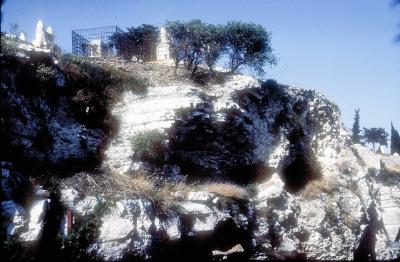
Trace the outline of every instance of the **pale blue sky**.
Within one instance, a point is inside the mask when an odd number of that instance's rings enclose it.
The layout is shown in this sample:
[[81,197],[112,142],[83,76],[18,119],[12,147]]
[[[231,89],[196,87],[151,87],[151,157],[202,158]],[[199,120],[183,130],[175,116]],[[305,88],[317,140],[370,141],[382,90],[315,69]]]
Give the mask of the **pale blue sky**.
[[390,133],[390,121],[394,122],[395,126],[400,130],[400,43],[394,43],[395,35],[400,32],[400,5],[396,9],[390,5],[391,0],[265,0],[231,0],[227,1],[207,0],[186,1],[114,0],[74,0],[68,1],[46,0],[7,0],[3,7],[2,31],[8,31],[10,22],[17,22],[22,30],[27,32],[29,41],[33,37],[37,20],[41,18],[46,25],[51,25],[55,33],[57,43],[66,51],[71,52],[71,30],[112,25],[117,25],[124,29],[129,26],[136,26],[144,23],[160,25],[167,20],[186,20],[198,18],[210,23],[224,23],[232,19],[259,23],[272,32],[272,45],[280,60],[277,66],[268,70],[268,76],[282,83],[295,85],[320,91],[337,104],[341,109],[345,125],[351,129],[355,107],[361,109],[361,126],[371,127],[376,126],[383,127]]

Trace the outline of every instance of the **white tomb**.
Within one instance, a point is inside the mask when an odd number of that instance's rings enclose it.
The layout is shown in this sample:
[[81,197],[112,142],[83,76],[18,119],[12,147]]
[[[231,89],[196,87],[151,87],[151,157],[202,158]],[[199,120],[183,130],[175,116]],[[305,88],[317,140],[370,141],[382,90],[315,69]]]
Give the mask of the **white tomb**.
[[165,28],[161,26],[160,31],[160,42],[157,46],[157,61],[160,62],[164,62],[168,63],[172,62],[172,60],[170,54],[170,44],[167,38],[167,33]]

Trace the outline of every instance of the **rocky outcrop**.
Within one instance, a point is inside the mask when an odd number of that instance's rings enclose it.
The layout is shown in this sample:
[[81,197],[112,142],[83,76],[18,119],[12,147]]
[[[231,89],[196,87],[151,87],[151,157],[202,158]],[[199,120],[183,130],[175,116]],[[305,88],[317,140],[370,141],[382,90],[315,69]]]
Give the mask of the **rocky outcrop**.
[[[205,192],[190,192],[185,201],[178,204],[174,210],[164,215],[159,212],[151,201],[143,199],[124,199],[113,202],[89,196],[79,200],[76,193],[70,189],[63,189],[61,197],[66,206],[72,210],[76,221],[85,217],[95,216],[98,223],[98,235],[87,248],[87,252],[100,260],[112,261],[135,257],[142,259],[160,259],[164,257],[191,257],[194,253],[201,258],[211,260],[212,248],[224,248],[226,244],[237,242],[249,249],[251,246],[250,229],[252,225],[252,211],[248,203],[240,203]],[[102,212],[98,212],[100,206],[107,206]],[[78,230],[83,225],[76,224],[74,228]]]
[[[53,167],[61,170],[68,165],[67,173],[70,168],[82,169],[82,166],[88,165],[95,166],[101,149],[105,141],[104,129],[100,126],[92,126],[88,125],[78,117],[76,111],[88,113],[89,108],[76,108],[66,85],[66,73],[57,65],[58,61],[50,54],[31,51],[21,50],[20,55],[16,56],[2,54],[2,67],[0,87],[0,122],[0,146],[5,149],[0,152],[0,159],[20,164],[27,161],[31,163],[28,169],[44,170]],[[20,169],[25,166],[20,165]]]
[[[56,190],[50,195],[37,185],[31,190],[29,203],[17,199],[15,192],[23,181],[9,163],[2,164],[2,217],[7,239],[14,237],[22,243],[39,241],[48,235],[46,229],[52,225],[51,235],[63,235],[60,246],[70,254],[98,260],[163,259],[244,260],[294,259],[327,260],[377,259],[381,261],[400,257],[399,240],[400,217],[399,156],[375,155],[366,147],[352,144],[343,126],[337,106],[315,91],[281,85],[273,81],[260,82],[246,75],[224,76],[224,81],[206,88],[201,88],[187,82],[162,83],[158,81],[144,94],[138,95],[128,91],[113,105],[112,114],[120,120],[120,130],[105,149],[101,168],[109,172],[129,174],[143,170],[171,181],[191,182],[228,181],[240,184],[248,190],[249,199],[230,197],[223,194],[205,192],[204,188],[194,188],[186,192],[169,192],[178,200],[167,210],[162,210],[150,196],[116,194],[112,197],[81,187],[76,183],[55,185]],[[93,160],[92,155],[97,154],[103,140],[103,131],[80,124],[70,109],[71,105],[60,96],[57,105],[50,105],[43,96],[25,97],[14,87],[2,84],[2,105],[11,109],[3,132],[19,155],[19,161],[29,159],[42,165],[72,163],[77,165],[62,165],[73,174],[74,166]],[[52,138],[45,143],[34,139]],[[133,144],[146,145],[137,148]]]

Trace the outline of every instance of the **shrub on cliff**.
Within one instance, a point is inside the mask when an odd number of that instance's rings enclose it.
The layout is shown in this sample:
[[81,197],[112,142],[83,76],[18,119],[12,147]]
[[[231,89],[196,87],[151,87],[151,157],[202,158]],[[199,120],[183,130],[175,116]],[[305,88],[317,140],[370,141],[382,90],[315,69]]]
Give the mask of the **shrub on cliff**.
[[127,73],[122,71],[97,65],[89,58],[72,55],[64,55],[61,59],[61,66],[64,72],[66,85],[65,93],[70,99],[74,112],[81,122],[94,126],[99,126],[105,119],[109,110],[110,105],[117,100],[122,93],[126,91],[130,91],[141,94],[146,92],[149,84],[147,80]]
[[132,147],[134,154],[134,160],[149,162],[157,164],[161,164],[164,159],[165,144],[166,136],[162,133],[156,130],[150,130],[152,131],[142,132],[137,134],[132,140]]

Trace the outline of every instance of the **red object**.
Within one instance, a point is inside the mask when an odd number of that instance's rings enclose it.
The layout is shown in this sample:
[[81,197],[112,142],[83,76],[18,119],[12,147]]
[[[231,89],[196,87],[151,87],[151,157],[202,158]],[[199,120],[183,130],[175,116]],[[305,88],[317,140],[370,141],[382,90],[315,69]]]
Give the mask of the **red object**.
[[67,226],[67,235],[69,235],[71,233],[73,224],[73,213],[71,209],[68,209],[66,214]]

